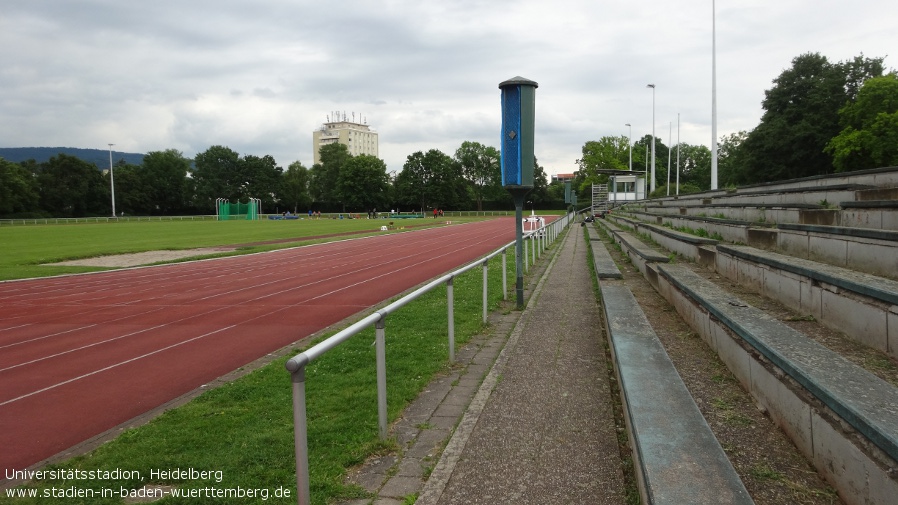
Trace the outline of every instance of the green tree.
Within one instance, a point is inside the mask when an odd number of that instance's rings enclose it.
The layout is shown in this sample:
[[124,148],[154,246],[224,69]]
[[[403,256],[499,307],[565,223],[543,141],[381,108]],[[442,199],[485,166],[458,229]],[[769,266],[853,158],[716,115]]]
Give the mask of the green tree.
[[460,165],[463,175],[469,182],[478,210],[483,210],[483,200],[492,195],[496,195],[501,185],[500,152],[495,148],[471,141],[464,141],[455,154],[455,161]]
[[463,168],[456,160],[440,151],[432,148],[424,155],[424,162],[431,174],[429,193],[431,198],[430,203],[435,207],[442,209],[458,209],[467,206],[467,183],[463,173]]
[[134,215],[147,215],[159,211],[153,197],[154,191],[150,184],[143,167],[127,163],[122,159],[114,165],[114,173],[116,204],[116,211],[121,214]]
[[238,153],[227,147],[216,145],[196,155],[195,160],[194,180],[196,185],[196,205],[205,210],[214,209],[215,201],[219,198],[224,198],[230,201],[238,201],[245,196],[244,192],[246,183],[240,169],[240,158]]
[[336,184],[336,194],[345,207],[353,211],[362,211],[366,212],[377,209],[384,210],[388,202],[389,178],[386,172],[386,166],[383,161],[373,155],[359,155],[350,158],[341,168],[339,177]]
[[294,213],[298,213],[300,208],[306,209],[311,208],[312,200],[309,191],[309,170],[298,161],[290,164],[283,175],[283,181],[279,195],[279,201],[288,207],[292,207]]
[[549,197],[552,201],[563,201],[565,194],[565,186],[563,182],[557,181],[553,181],[548,185],[547,189],[547,193]]
[[162,151],[151,151],[144,156],[141,175],[143,179],[148,198],[152,201],[153,208],[148,212],[166,215],[182,212],[189,197],[187,193],[188,185],[187,176],[190,170],[190,160],[184,157],[180,151],[173,149]]
[[239,162],[240,172],[243,176],[242,183],[241,199],[258,198],[261,202],[263,209],[274,207],[277,195],[280,191],[282,180],[283,169],[279,167],[272,156],[266,155],[261,157],[253,155],[245,155]]
[[280,188],[282,168],[278,167],[274,158],[269,155],[261,156],[247,155],[242,158],[234,151],[224,146],[213,146],[203,152],[196,155],[194,177],[196,185],[197,203],[201,208],[210,209],[214,207],[214,201],[218,198],[224,198],[233,202],[248,202],[251,197],[260,199],[264,209],[273,207]]
[[740,131],[735,133],[721,137],[718,146],[718,161],[719,183],[723,186],[734,186],[746,183],[750,180],[745,161],[745,150],[743,146],[745,140],[748,136],[748,132],[744,131]]
[[825,150],[826,145],[840,132],[839,110],[856,97],[857,91],[866,79],[883,75],[882,58],[867,59],[860,56],[851,61],[834,64],[818,53],[807,53],[793,59],[792,66],[773,81],[774,86],[766,92],[762,106],[765,111],[758,126],[748,136],[743,144],[745,159],[745,174],[751,182],[771,181],[830,173],[833,169],[833,159]]
[[346,145],[338,143],[333,143],[321,147],[319,151],[320,155],[320,162],[312,166],[310,173],[310,192],[314,200],[318,202],[324,202],[334,205],[340,203],[340,199],[337,193],[337,184],[342,168],[352,157]]
[[629,144],[626,136],[615,137],[609,136],[603,136],[599,141],[587,141],[582,148],[582,157],[576,161],[579,167],[579,171],[585,173],[588,177],[597,178],[599,170],[629,170]]
[[[680,182],[681,188],[685,185],[690,185],[702,190],[710,189],[711,157],[711,152],[709,148],[703,145],[693,145],[683,143],[679,144]],[[676,182],[676,172],[677,146],[675,146],[671,154],[673,158],[671,183],[673,186]]]
[[39,211],[39,196],[37,180],[32,172],[21,165],[0,158],[0,215],[9,215],[21,213],[33,213]]
[[[638,171],[647,172],[647,184],[650,188],[651,168],[652,146],[652,136],[648,134],[634,142],[633,148],[633,170]],[[655,156],[656,188],[666,184],[667,178],[667,162],[670,151],[666,145],[661,141],[660,137],[655,136]],[[629,151],[627,151],[627,166],[629,166]],[[675,175],[671,177],[671,181],[675,180]],[[591,191],[590,187],[583,191]],[[671,168],[673,171],[673,163],[671,163]],[[584,196],[580,194],[580,199]]]
[[[633,158],[633,171],[647,172],[650,178],[651,170],[651,158],[652,136],[648,134],[635,141],[632,148]],[[657,181],[666,180],[666,170],[667,148],[656,135],[655,142],[656,175]],[[629,150],[627,156],[627,162],[629,167]]]
[[42,165],[38,178],[41,207],[52,215],[63,217],[82,217],[92,215],[111,214],[110,188],[108,176],[104,177],[96,166],[73,156],[59,154]]
[[[537,205],[543,205],[553,200],[548,191],[549,185],[548,178],[544,168],[538,163],[538,159],[534,156],[534,188],[527,197]],[[562,194],[562,201],[563,199],[563,192]]]
[[826,151],[833,156],[833,163],[837,172],[898,165],[898,75],[892,73],[888,75],[867,80],[859,90],[856,101],[847,103],[840,111],[840,117],[843,130],[826,145]]
[[418,151],[408,156],[401,172],[396,176],[395,185],[395,198],[397,203],[404,206],[413,206],[418,210],[422,211],[426,210],[427,194],[427,184],[432,176],[425,167],[424,160],[424,152]]

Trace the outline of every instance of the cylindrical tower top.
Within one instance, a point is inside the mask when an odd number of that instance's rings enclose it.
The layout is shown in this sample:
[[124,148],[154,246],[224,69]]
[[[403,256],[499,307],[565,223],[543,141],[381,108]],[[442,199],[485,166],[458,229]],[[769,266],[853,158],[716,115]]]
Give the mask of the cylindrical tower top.
[[531,86],[535,88],[538,87],[538,83],[520,76],[516,76],[500,83],[499,86],[500,89],[507,86],[520,85]]

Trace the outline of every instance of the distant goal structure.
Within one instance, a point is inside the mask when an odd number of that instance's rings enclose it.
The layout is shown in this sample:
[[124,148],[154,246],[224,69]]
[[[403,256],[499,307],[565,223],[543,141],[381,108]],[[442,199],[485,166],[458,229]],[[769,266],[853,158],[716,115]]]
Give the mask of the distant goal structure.
[[242,202],[231,203],[228,199],[222,198],[216,198],[216,219],[220,221],[231,220],[256,220],[260,219],[261,209],[261,200],[257,198],[250,198],[247,204]]

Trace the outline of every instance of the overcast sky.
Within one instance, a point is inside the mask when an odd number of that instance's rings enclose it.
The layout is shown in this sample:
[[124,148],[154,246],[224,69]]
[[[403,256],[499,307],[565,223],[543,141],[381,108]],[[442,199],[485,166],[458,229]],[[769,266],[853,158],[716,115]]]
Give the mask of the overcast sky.
[[[0,147],[81,147],[141,153],[174,148],[191,157],[213,145],[225,145],[241,154],[272,155],[283,168],[295,161],[312,164],[312,133],[333,110],[363,119],[379,133],[380,155],[390,170],[400,171],[409,153],[436,148],[451,156],[465,139],[499,147],[500,82],[519,75],[537,82],[535,155],[549,174],[573,172],[584,142],[606,136],[628,135],[631,122],[633,139],[652,133],[652,90],[645,85],[655,83],[656,135],[667,145],[671,121],[676,144],[678,112],[682,142],[711,146],[712,0],[613,2],[590,0],[307,1],[303,0],[3,0],[0,9]],[[894,0],[744,0],[716,2],[718,136],[756,127],[765,91],[796,55],[817,51],[835,63],[862,54],[879,58],[898,48],[898,3]],[[884,60],[887,68],[898,67],[894,54]]]

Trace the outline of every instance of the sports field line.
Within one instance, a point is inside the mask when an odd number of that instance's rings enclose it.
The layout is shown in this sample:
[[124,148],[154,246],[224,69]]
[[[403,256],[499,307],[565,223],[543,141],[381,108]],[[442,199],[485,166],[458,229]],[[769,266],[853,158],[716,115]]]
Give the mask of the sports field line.
[[[233,304],[228,306],[219,307],[163,324],[122,335],[117,336],[10,366],[0,369],[1,372],[53,358],[151,331],[177,323],[204,316],[227,309],[233,308]],[[335,294],[369,282],[393,275],[397,272],[414,268],[437,258],[445,257],[451,254],[457,254],[459,250],[455,249],[436,256],[429,256],[423,260],[412,263],[406,263],[407,259],[413,255],[397,257],[388,253],[384,254],[392,257],[392,262],[404,263],[402,267],[356,283],[350,284],[317,296],[303,300],[303,303]],[[338,276],[323,279],[245,300],[241,301],[238,305],[245,305],[263,299],[306,288],[312,285],[331,281],[336,278],[353,275],[376,267],[366,266],[342,274]],[[112,365],[88,373],[4,402],[0,406],[31,396],[81,378],[113,368],[118,365]],[[7,347],[98,326],[98,324],[93,324],[9,345],[2,347]],[[138,314],[134,314],[103,322],[106,324],[152,313],[164,309],[160,308]],[[236,326],[263,317],[267,317],[285,308],[279,309],[262,314],[232,326]],[[255,285],[235,291],[241,291],[280,282],[282,278],[265,283]],[[467,245],[462,249],[470,248],[483,241],[479,240]],[[230,292],[197,299],[202,300],[230,293]],[[189,342],[200,337],[192,337],[180,343]],[[139,357],[145,357],[156,353],[152,352]],[[167,346],[159,351],[173,347]]]
[[0,403],[0,407],[56,388],[103,372],[156,354],[211,335],[236,327],[236,324],[176,343],[112,365],[69,379],[27,394]]

